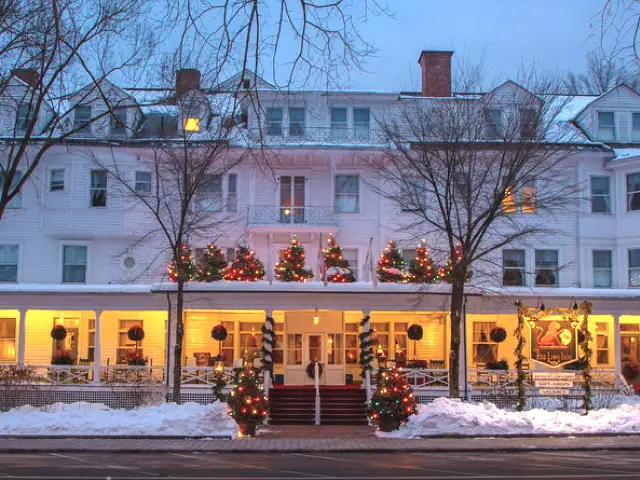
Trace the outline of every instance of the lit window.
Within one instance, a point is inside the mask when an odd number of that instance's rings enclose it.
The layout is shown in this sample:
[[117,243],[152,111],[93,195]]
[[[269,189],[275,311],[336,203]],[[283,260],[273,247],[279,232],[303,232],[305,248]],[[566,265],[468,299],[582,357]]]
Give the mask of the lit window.
[[523,185],[522,190],[522,213],[536,213],[536,186],[534,182],[528,182]]
[[612,288],[612,254],[611,250],[593,250],[593,267],[594,281],[593,283],[594,287],[608,288]]
[[597,364],[603,364],[605,365],[609,363],[608,324],[604,322],[596,322],[596,358]]
[[63,271],[62,280],[63,283],[85,283],[86,279],[87,255],[87,247],[83,246],[63,246],[63,252],[62,267]]
[[610,181],[610,177],[606,176],[592,176],[590,180],[591,186],[591,209],[592,213],[611,213],[611,202]]
[[598,112],[598,138],[601,140],[610,141],[615,140],[615,129],[614,112]]
[[187,118],[184,122],[184,130],[190,132],[195,132],[200,131],[200,119],[198,118]]
[[0,282],[17,282],[18,260],[18,245],[0,245]]
[[472,339],[473,357],[473,363],[477,365],[484,365],[498,361],[498,344],[490,340],[490,331],[496,326],[495,322],[473,322],[473,335]]
[[11,362],[16,360],[16,318],[0,318],[0,361],[5,362]]
[[50,173],[50,192],[60,191],[64,191],[65,169],[52,169]]
[[508,186],[505,190],[503,202],[502,207],[504,213],[516,213],[517,209],[516,202],[516,196],[514,191]]

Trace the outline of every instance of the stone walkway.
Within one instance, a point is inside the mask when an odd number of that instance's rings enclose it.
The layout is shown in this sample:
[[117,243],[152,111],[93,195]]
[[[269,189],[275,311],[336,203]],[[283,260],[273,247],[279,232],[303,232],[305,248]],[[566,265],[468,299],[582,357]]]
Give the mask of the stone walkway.
[[0,453],[55,452],[61,453],[78,452],[158,453],[165,452],[185,453],[189,452],[262,453],[377,452],[463,452],[571,450],[640,450],[640,437],[631,436],[504,438],[456,438],[406,439],[381,439],[371,435],[360,438],[277,438],[265,433],[264,437],[249,439],[226,440],[214,439],[83,439],[76,438],[42,439],[6,438],[0,439]]

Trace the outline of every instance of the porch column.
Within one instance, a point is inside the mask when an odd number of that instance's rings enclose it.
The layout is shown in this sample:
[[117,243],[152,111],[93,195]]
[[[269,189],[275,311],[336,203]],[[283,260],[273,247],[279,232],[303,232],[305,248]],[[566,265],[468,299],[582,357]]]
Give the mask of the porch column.
[[[371,371],[366,369],[364,380],[364,387],[366,392],[367,400],[371,400]],[[370,309],[362,309],[363,319],[367,318],[363,325],[363,332],[370,332]],[[362,350],[360,347],[360,354],[362,354]]]
[[[271,322],[267,320],[273,318],[273,309],[265,309],[265,317],[264,328],[266,333],[263,336],[263,348],[265,349],[263,367],[268,362],[273,370],[272,346],[266,339],[267,336],[274,340],[275,340],[275,336]],[[263,387],[265,395],[268,395],[271,387],[271,377],[272,371],[268,374],[266,370],[263,373]]]
[[615,381],[617,385],[621,376],[621,349],[620,326],[620,315],[616,314],[614,317],[614,331],[613,340],[614,362],[614,368],[616,373],[616,377]]
[[98,309],[94,310],[95,316],[95,328],[94,351],[93,380],[94,385],[100,383],[101,354],[101,318],[103,311]]
[[17,352],[17,362],[19,365],[23,365],[25,356],[26,326],[26,318],[27,308],[22,308],[18,309],[19,313],[18,339]]

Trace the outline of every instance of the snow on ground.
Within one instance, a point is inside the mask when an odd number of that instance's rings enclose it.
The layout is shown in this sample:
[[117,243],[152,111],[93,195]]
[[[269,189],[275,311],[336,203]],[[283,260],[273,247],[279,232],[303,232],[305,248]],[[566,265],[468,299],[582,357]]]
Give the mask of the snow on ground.
[[444,398],[440,398],[429,404],[419,406],[419,413],[411,417],[407,425],[394,432],[376,432],[377,436],[387,438],[410,438],[439,435],[525,435],[609,433],[640,433],[640,397],[628,397],[628,401],[612,409],[592,410],[587,416],[567,411],[548,411],[540,409],[518,412],[501,409],[491,403],[474,403]]
[[0,414],[0,435],[48,435],[131,436],[135,435],[144,436],[148,435],[163,436],[236,436],[237,426],[234,420],[228,416],[226,404],[217,402],[207,405],[195,403],[187,403],[180,405],[172,403],[141,407],[135,410],[111,409],[105,405],[82,402],[69,404],[59,403],[40,408],[29,406],[22,406]]

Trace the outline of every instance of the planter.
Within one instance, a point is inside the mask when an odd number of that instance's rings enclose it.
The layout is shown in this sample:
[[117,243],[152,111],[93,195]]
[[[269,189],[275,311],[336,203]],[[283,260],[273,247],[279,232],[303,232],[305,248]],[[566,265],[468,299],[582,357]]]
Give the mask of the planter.
[[384,432],[391,432],[399,429],[400,425],[400,421],[396,419],[384,419],[384,418],[379,421],[379,429]]
[[246,437],[254,437],[256,433],[256,424],[254,423],[238,423],[239,431],[240,435]]

